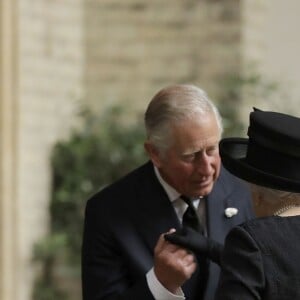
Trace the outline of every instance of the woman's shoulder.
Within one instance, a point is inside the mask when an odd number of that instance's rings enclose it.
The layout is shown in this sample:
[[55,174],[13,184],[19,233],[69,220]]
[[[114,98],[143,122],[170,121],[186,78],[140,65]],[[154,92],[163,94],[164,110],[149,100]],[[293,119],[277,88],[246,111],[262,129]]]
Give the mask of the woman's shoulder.
[[290,228],[290,226],[300,226],[300,216],[285,217],[275,216],[267,216],[269,217],[264,217],[256,218],[249,220],[240,225],[240,226],[246,230],[255,230],[265,231],[265,230],[269,231],[273,231],[279,229]]
[[286,242],[292,239],[298,237],[300,230],[300,216],[288,217],[270,216],[272,217],[266,217],[253,219],[245,222],[237,227],[233,230],[232,234],[237,237],[246,236],[254,242],[260,248],[269,251],[273,246],[277,247],[278,243],[286,244]]

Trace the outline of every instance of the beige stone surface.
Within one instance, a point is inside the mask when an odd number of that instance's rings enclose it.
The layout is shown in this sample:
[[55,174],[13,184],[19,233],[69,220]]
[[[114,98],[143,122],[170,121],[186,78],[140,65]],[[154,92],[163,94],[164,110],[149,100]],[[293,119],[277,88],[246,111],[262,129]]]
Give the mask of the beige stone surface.
[[238,47],[240,34],[239,19],[239,1],[214,2],[202,1],[183,1],[179,0],[142,2],[133,0],[120,2],[114,1],[90,0],[85,7],[87,16],[85,25],[86,31],[86,101],[98,109],[119,102],[125,102],[132,107],[133,111],[142,111],[156,91],[166,85],[174,83],[193,83],[205,88],[214,98],[217,94],[218,80],[224,73],[237,72],[239,65],[239,54]]
[[1,245],[0,266],[0,300],[31,300],[32,283],[34,278],[34,269],[32,263],[32,253],[33,245],[47,232],[51,177],[49,160],[53,143],[59,138],[67,136],[71,125],[74,121],[75,112],[79,105],[82,91],[83,66],[82,17],[83,13],[80,1],[10,1],[4,1],[5,10],[1,10],[1,71],[0,95],[1,111],[1,160],[1,214],[0,241]]
[[0,236],[0,299],[6,300],[11,299],[16,299],[15,283],[17,280],[16,267],[17,269],[17,247],[18,243],[17,222],[15,211],[16,211],[16,188],[17,184],[16,175],[18,163],[16,158],[18,117],[17,114],[18,110],[17,103],[17,54],[17,42],[15,38],[16,28],[16,1],[3,0],[1,3],[0,16],[0,138]]
[[256,73],[261,75],[261,80],[262,86],[269,84],[276,86],[266,93],[255,91],[251,88],[246,90],[243,101],[243,105],[240,107],[241,117],[246,124],[248,115],[254,105],[262,109],[278,111],[293,114],[300,117],[300,88],[299,84],[300,72],[300,62],[298,58],[298,54],[300,50],[300,39],[298,31],[300,21],[298,14],[300,7],[299,1],[295,0],[284,1],[276,0],[263,1],[257,0],[244,0],[243,3],[243,44],[243,69],[245,73]]

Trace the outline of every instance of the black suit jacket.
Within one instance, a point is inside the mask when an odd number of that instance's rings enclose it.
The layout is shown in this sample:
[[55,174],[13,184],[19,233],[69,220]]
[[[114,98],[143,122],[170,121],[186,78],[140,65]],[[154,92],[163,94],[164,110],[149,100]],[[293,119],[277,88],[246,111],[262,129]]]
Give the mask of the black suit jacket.
[[296,300],[300,299],[300,241],[299,237],[300,231],[300,216],[292,217],[270,217],[251,220],[240,226],[235,227],[227,236],[222,259],[222,270],[219,288],[215,299],[222,300]]
[[[166,232],[172,227],[178,229],[180,225],[176,213],[163,188],[155,176],[153,164],[149,162],[97,193],[87,201],[84,229],[82,251],[82,283],[84,300],[113,300],[117,299],[128,300],[150,300],[154,299],[148,287],[145,275],[153,266],[153,254],[154,248],[161,233]],[[208,236],[222,243],[229,230],[234,226],[253,217],[252,207],[249,190],[237,179],[222,168],[220,175],[207,201],[207,220]],[[216,264],[210,263],[208,280],[204,299],[209,300],[213,299],[219,276],[219,268]],[[226,218],[224,211],[228,207],[236,207],[239,211],[237,215],[231,218]],[[184,290],[185,294],[189,297],[190,290]]]

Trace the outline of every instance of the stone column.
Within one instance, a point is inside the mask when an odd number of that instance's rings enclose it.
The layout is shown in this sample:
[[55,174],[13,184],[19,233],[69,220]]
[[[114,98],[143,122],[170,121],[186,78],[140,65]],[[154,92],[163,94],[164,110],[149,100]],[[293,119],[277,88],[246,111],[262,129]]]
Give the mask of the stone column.
[[0,138],[0,234],[0,299],[5,300],[11,300],[15,299],[15,292],[17,289],[16,273],[17,225],[17,221],[15,211],[17,183],[16,179],[17,159],[16,161],[18,111],[17,98],[18,82],[16,68],[17,70],[17,50],[16,33],[17,29],[16,22],[16,0],[2,0],[0,12]]

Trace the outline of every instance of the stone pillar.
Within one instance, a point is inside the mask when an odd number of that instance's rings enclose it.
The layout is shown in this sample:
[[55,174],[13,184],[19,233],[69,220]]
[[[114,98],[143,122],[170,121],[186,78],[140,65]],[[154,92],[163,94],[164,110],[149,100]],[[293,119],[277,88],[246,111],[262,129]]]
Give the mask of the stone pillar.
[[16,258],[17,240],[18,232],[17,234],[16,204],[16,196],[17,184],[16,179],[17,159],[16,161],[17,139],[18,107],[17,98],[18,82],[16,68],[17,70],[17,48],[16,33],[17,29],[16,24],[16,0],[2,0],[0,14],[0,135],[1,139],[0,146],[0,246],[0,299],[5,300],[11,300],[15,299],[15,292],[18,288],[16,278],[16,266],[17,262]]

